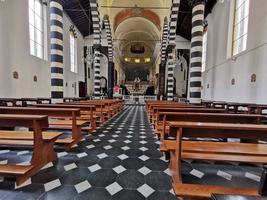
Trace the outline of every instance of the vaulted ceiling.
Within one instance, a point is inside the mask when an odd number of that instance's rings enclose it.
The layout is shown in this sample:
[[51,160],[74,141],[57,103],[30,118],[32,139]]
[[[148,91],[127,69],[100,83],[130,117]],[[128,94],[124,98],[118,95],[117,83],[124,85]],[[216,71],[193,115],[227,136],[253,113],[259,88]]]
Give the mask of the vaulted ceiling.
[[[90,5],[89,0],[62,0],[65,12],[67,13],[73,22],[84,36],[87,36],[93,32],[92,21],[90,9]],[[124,1],[118,0],[99,0],[100,8],[105,6],[110,14],[117,9],[110,9],[109,6],[122,6],[121,2],[127,3],[132,6],[137,5],[139,6],[152,7],[151,9],[159,15],[166,7],[164,6],[169,4],[167,3],[172,1],[170,0],[156,0],[151,1],[139,0],[122,0]],[[181,0],[180,5],[179,14],[177,24],[177,35],[180,35],[186,39],[190,40],[191,36],[191,17],[192,17],[191,13],[192,7],[190,2],[193,0]],[[214,5],[216,4],[217,0],[206,0],[206,6],[205,15],[211,12]],[[153,9],[153,7],[159,7],[160,4],[154,2],[163,2],[162,6],[163,8],[162,10],[158,9]]]

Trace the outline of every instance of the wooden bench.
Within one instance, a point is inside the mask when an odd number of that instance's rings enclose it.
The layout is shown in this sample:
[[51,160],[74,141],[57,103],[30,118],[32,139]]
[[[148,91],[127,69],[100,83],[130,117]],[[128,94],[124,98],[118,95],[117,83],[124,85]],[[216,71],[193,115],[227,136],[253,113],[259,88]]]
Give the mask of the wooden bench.
[[205,113],[225,113],[225,110],[223,109],[205,108],[203,108],[193,107],[189,106],[189,107],[156,107],[153,108],[152,123],[154,125],[155,125],[157,121],[159,111],[160,112],[176,112],[174,113],[180,112],[184,112]]
[[[63,144],[68,151],[69,149],[80,141],[82,137],[81,132],[82,127],[88,122],[86,121],[77,120],[77,119],[80,115],[80,111],[79,109],[69,108],[53,108],[47,107],[47,108],[25,107],[0,107],[0,113],[5,114],[20,114],[41,115],[47,115],[49,118],[49,128],[52,129],[57,129],[61,130],[63,129],[72,130],[72,134],[71,138],[57,139],[56,143],[59,144]],[[67,118],[71,118],[71,120],[62,120],[56,118]]]
[[22,101],[22,106],[25,107],[35,104],[41,104],[45,102],[51,104],[51,99],[47,98],[23,98],[19,99]]
[[48,116],[32,115],[20,115],[4,114],[0,114],[0,128],[9,127],[7,128],[13,127],[20,126],[32,128],[32,131],[12,131],[0,130],[0,144],[7,146],[33,146],[33,153],[30,165],[21,166],[21,165],[8,164],[0,165],[0,175],[10,177],[16,177],[16,184],[20,185],[29,178],[35,174],[44,166],[48,163],[53,161],[57,158],[56,154],[54,150],[54,144],[57,138],[63,134],[60,132],[42,132],[42,128],[43,129],[48,127]]
[[[100,125],[104,123],[104,122],[112,117],[120,111],[121,111],[123,104],[121,101],[117,101],[111,100],[113,101],[102,100],[94,101],[96,100],[92,100],[88,101],[70,102],[64,104],[73,105],[79,105],[88,106],[93,105],[97,108],[96,109],[93,113],[95,115],[99,117],[100,121],[98,121]],[[118,104],[119,106],[116,105]],[[114,106],[115,105],[117,106]]]
[[221,138],[241,138],[255,140],[267,139],[267,125],[243,124],[213,123],[199,122],[170,122],[170,133],[176,133],[176,142],[165,143],[167,147],[171,152],[170,167],[173,174],[173,186],[175,193],[179,196],[206,197],[210,198],[212,193],[227,194],[233,194],[254,195],[259,196],[258,189],[242,188],[236,188],[216,186],[192,184],[183,184],[181,174],[181,160],[184,159],[205,160],[218,161],[244,162],[251,163],[267,163],[267,144],[238,143],[218,142],[196,141],[182,141],[182,137]]
[[228,102],[226,106],[226,110],[227,112],[240,113],[248,113],[249,107],[249,106],[254,105],[256,104],[248,103],[242,103]]
[[155,107],[160,108],[171,108],[169,109],[176,108],[204,108],[201,106],[192,105],[188,104],[175,103],[173,104],[165,104],[163,105],[153,104],[149,106],[149,110],[147,112],[151,123],[154,115],[155,116],[156,115],[156,111],[154,109]]
[[[94,105],[86,106],[87,105],[71,104],[36,104],[35,107],[44,108],[57,108],[66,109],[64,108],[71,109],[78,109],[80,110],[80,114],[77,118],[78,120],[89,121],[91,126],[87,126],[87,125],[82,127],[82,130],[87,132],[90,133],[96,128],[96,119],[93,114],[93,113],[95,110],[96,109]],[[86,124],[88,124],[87,122]]]
[[249,105],[248,108],[248,113],[259,114],[263,114],[263,110],[267,110],[267,105],[259,104],[255,104],[253,105]]
[[206,112],[208,113],[202,112],[204,113],[196,112],[189,112],[185,108],[184,112],[161,112],[157,113],[156,129],[156,133],[162,133],[164,137],[164,133],[168,133],[168,124],[169,122],[178,121],[182,121],[203,122],[210,122],[227,123],[231,123],[252,124],[259,124],[263,121],[261,120],[267,119],[267,117],[263,115],[242,114],[224,113],[212,113]]
[[21,99],[15,98],[0,98],[0,106],[10,106],[14,107],[18,106],[22,106],[22,104]]

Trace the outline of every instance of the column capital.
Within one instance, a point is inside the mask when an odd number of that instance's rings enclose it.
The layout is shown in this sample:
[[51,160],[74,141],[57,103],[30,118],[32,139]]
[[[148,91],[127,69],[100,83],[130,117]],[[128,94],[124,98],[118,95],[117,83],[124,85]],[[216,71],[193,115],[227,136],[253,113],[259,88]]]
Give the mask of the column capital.
[[172,44],[168,44],[166,51],[166,55],[167,55],[173,51],[175,49],[176,45],[175,43],[170,43]]
[[56,2],[60,4],[63,5],[63,0],[50,0],[50,2],[53,2],[51,1]]
[[106,15],[102,18],[105,20],[109,20],[109,16],[107,15]]

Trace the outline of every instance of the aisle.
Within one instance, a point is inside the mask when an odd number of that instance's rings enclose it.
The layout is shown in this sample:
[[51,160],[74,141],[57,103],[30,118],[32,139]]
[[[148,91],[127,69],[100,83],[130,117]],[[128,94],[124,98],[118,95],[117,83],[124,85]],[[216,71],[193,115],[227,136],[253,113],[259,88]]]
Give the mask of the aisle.
[[[58,161],[51,163],[25,184],[26,186],[19,188],[14,191],[14,182],[8,179],[0,184],[0,199],[64,199],[115,200],[176,200],[172,193],[171,178],[169,175],[168,164],[165,160],[163,155],[158,151],[159,143],[152,132],[143,106],[130,106],[125,108],[123,112],[108,122],[91,135],[86,137],[82,143],[71,152],[58,152]],[[30,152],[20,156],[19,162],[25,163],[32,156]]]

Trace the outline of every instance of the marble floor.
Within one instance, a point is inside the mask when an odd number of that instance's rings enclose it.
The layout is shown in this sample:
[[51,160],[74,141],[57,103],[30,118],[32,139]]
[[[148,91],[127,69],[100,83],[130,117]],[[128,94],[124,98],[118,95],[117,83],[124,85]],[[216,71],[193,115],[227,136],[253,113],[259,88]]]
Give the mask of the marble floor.
[[[159,150],[159,142],[153,133],[153,131],[149,124],[145,110],[143,106],[127,106],[122,112],[107,122],[90,135],[86,135],[81,143],[69,153],[57,147],[58,160],[46,166],[36,175],[19,187],[16,186],[13,179],[8,178],[0,179],[0,199],[18,199],[20,200],[39,199],[60,200],[58,199],[70,200],[74,199],[99,200],[173,200],[177,199],[173,194],[171,183],[170,171],[168,169],[168,162],[165,157]],[[188,161],[184,161],[182,169],[184,182],[189,183],[216,184],[220,185],[252,187],[258,187],[262,170],[262,166],[247,165],[240,165],[228,163],[217,163]],[[0,164],[11,163],[15,163],[19,165],[24,165],[28,163],[31,157],[31,151],[26,149],[14,149],[0,148]]]

